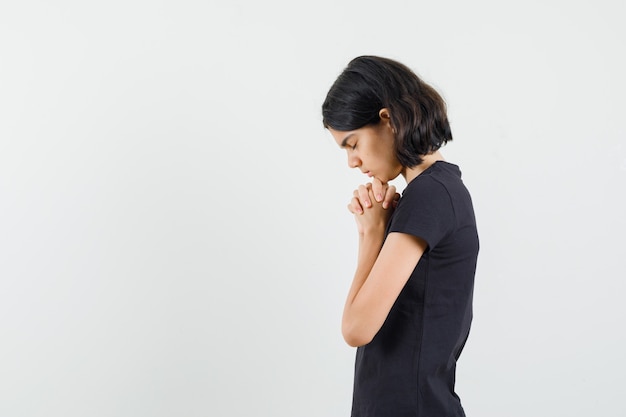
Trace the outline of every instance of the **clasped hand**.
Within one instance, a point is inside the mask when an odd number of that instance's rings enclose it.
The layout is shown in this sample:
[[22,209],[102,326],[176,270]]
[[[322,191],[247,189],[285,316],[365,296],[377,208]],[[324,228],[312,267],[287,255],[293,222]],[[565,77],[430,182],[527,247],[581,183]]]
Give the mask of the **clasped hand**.
[[372,182],[360,186],[353,192],[353,196],[348,206],[348,210],[355,215],[359,235],[374,230],[384,230],[391,215],[396,206],[400,196],[396,191],[396,186],[385,184],[374,178]]

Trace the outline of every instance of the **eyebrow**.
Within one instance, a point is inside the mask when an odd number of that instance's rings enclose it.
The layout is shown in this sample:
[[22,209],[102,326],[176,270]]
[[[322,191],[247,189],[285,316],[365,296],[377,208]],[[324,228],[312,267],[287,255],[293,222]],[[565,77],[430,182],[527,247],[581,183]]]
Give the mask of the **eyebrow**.
[[351,133],[346,136],[341,143],[340,147],[343,148],[347,146],[347,142],[349,138],[351,138],[354,134],[355,133]]

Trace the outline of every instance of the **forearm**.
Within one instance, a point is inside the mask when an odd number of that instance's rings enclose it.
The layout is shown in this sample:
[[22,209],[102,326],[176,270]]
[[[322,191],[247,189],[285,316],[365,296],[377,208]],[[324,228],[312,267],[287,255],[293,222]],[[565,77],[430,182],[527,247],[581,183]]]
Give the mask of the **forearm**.
[[353,345],[350,340],[352,334],[359,333],[360,313],[353,307],[361,288],[367,279],[378,256],[384,240],[384,227],[379,227],[359,234],[359,247],[357,265],[352,284],[348,294],[344,308],[342,323],[342,332],[346,340],[349,344]]

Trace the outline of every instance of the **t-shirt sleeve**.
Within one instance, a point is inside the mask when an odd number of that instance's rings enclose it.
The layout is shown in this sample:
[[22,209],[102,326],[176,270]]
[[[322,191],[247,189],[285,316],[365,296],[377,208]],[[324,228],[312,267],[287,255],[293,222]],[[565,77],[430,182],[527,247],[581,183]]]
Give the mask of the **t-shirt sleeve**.
[[430,250],[452,231],[454,227],[455,217],[451,199],[445,187],[440,183],[429,178],[425,178],[417,183],[407,187],[392,217],[389,227],[389,233],[398,232],[414,235],[426,241]]

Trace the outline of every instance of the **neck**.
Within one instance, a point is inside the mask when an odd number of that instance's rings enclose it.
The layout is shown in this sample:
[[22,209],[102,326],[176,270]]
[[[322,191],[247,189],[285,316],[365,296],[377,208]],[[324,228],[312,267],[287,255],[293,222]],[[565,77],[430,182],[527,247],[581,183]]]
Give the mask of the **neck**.
[[438,150],[430,154],[422,156],[423,162],[415,167],[409,168],[403,168],[402,174],[408,184],[410,182],[437,161],[445,161],[442,155]]

